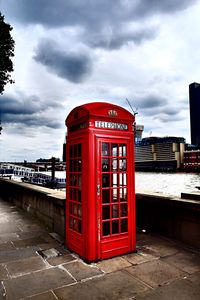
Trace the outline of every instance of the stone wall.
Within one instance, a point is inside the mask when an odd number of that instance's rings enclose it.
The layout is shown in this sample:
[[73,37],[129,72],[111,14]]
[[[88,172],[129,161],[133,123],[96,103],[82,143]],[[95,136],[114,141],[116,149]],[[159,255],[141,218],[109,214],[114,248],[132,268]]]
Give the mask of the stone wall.
[[50,231],[55,232],[64,237],[65,229],[65,194],[58,191],[29,184],[25,183],[21,183],[10,180],[0,180],[0,197],[7,201],[9,201],[13,203],[17,206],[21,208],[39,219]]

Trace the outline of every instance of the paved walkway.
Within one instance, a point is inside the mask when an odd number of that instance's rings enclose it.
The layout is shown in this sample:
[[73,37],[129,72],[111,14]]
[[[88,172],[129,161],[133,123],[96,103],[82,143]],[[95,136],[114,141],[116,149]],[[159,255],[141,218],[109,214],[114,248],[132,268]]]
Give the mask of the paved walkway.
[[0,201],[0,299],[7,299],[11,300],[20,299],[57,300],[65,299],[76,300],[111,299],[170,300],[193,300],[200,299],[200,253],[184,246],[165,239],[147,234],[138,234],[138,253],[125,255],[90,265],[86,264],[75,255],[68,252],[56,239],[56,234],[50,234],[34,219],[11,204],[6,202]]

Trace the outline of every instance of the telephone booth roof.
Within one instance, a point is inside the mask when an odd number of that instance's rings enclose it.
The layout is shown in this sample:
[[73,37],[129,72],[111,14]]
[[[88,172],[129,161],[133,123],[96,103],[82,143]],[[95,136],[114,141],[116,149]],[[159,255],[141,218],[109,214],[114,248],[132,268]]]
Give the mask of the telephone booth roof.
[[74,108],[69,114],[66,119],[66,126],[76,123],[83,119],[88,119],[91,117],[99,117],[103,119],[108,119],[108,118],[112,119],[125,120],[128,122],[133,123],[135,118],[130,112],[120,106],[109,103],[103,102],[94,102],[92,103],[88,103]]

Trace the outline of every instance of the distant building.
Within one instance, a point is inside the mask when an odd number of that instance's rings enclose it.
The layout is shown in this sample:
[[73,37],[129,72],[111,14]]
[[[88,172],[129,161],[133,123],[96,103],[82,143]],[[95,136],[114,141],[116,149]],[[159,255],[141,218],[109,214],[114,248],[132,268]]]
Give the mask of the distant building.
[[191,144],[200,146],[200,120],[199,122],[200,114],[200,84],[193,82],[195,83],[193,83],[189,85],[189,93],[190,111],[190,116],[191,134]]
[[138,142],[142,140],[142,134],[144,130],[144,125],[137,125],[136,123],[135,128],[135,141]]
[[183,155],[185,148],[185,139],[181,137],[151,137],[147,138],[143,138],[141,142],[135,142],[135,166],[136,170],[150,171],[163,170],[175,170],[180,168],[183,161]]
[[184,157],[183,168],[185,171],[189,171],[193,172],[197,171],[198,173],[200,170],[200,150],[188,150],[184,152]]

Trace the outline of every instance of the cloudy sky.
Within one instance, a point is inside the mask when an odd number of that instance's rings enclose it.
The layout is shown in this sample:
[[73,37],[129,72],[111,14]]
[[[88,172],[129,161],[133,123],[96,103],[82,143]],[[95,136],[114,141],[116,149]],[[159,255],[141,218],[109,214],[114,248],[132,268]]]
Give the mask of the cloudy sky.
[[70,111],[76,106],[89,102],[104,101],[122,106],[130,110],[125,99],[128,98],[134,109],[138,110],[137,123],[145,126],[144,136],[182,136],[190,143],[189,107],[188,102],[188,86],[192,81],[200,82],[200,1],[192,0],[85,0],[0,0],[0,11],[5,15],[5,21],[11,24],[13,28],[12,35],[15,41],[14,71],[12,76],[16,84],[6,86],[4,94],[0,98],[3,131],[0,137],[1,161],[33,161],[39,158],[62,157],[62,146],[66,132],[65,119]]

